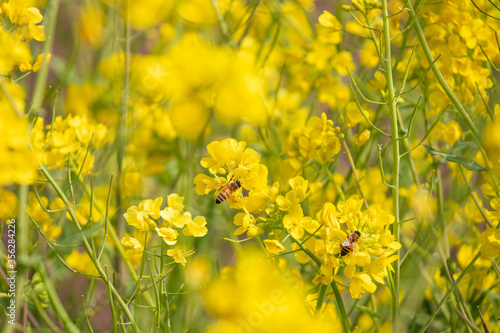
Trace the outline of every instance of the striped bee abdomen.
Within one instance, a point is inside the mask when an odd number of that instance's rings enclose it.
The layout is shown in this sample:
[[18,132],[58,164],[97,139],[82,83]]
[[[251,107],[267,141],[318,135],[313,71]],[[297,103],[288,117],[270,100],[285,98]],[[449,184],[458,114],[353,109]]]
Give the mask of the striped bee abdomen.
[[231,194],[229,190],[230,189],[226,187],[220,192],[216,199],[216,204],[219,204],[225,201],[229,198]]
[[[341,256],[345,256],[357,249],[357,244],[362,234],[358,231],[354,231],[353,233],[349,234],[348,235],[347,239],[342,242],[340,246],[341,248]],[[357,255],[357,251],[355,251],[353,255]]]
[[353,249],[347,246],[345,246],[341,245],[341,256],[344,256],[351,252]]
[[238,180],[231,180],[229,183],[224,186],[218,195],[216,199],[216,204],[219,204],[225,201],[233,195],[242,185],[240,181]]

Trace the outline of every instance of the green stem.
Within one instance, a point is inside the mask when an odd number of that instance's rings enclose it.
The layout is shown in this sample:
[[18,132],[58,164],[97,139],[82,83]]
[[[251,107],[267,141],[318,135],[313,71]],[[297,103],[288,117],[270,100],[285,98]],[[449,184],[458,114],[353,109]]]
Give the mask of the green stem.
[[342,189],[341,188],[337,183],[334,178],[331,172],[326,165],[327,164],[322,164],[320,163],[322,168],[325,172],[327,175],[327,177],[329,180],[333,185],[337,191],[338,195],[342,201],[345,201],[346,199]]
[[[374,313],[378,313],[377,311],[376,300],[374,294],[370,294],[370,302]],[[376,317],[374,318],[372,318],[375,324],[375,333],[380,333],[380,319]]]
[[84,296],[82,294],[81,299],[82,297],[82,302],[83,310],[82,310],[84,314],[87,326],[88,329],[90,333],[94,333],[94,330],[93,330],[91,325],[87,314],[87,310],[86,308]]
[[[333,280],[331,284],[335,297],[339,314],[340,312],[344,332],[349,333],[351,332],[349,321],[344,304],[339,291],[335,280]],[[302,242],[296,239],[292,236],[290,236],[293,242],[297,244],[301,250],[305,252],[315,263],[318,267],[318,268],[322,266],[322,261],[315,255],[306,247],[304,246]]]
[[473,266],[476,261],[481,257],[481,252],[478,252],[478,253],[463,271],[457,279],[455,284],[452,284],[450,288],[438,305],[427,321],[426,323],[420,331],[420,333],[424,333],[431,322],[440,310],[442,306],[448,299],[455,288],[460,282],[462,279],[468,272]]
[[[126,0],[124,4],[124,39],[125,43],[124,48],[124,71],[120,117],[117,129],[117,184],[116,201],[117,207],[116,230],[119,235],[123,234],[125,230],[125,225],[123,219],[122,197],[124,197],[122,189],[123,181],[122,173],[123,169],[123,162],[125,154],[127,121],[129,105],[130,81],[130,35],[129,12],[129,0]],[[118,256],[116,263],[116,268],[122,277],[125,273],[123,262]]]
[[34,110],[37,114],[42,105],[42,97],[45,91],[48,75],[48,65],[46,62],[45,58],[51,51],[54,40],[55,40],[54,35],[55,29],[59,6],[59,0],[49,0],[44,13],[44,21],[47,22],[45,29],[46,39],[43,46],[42,53],[45,54],[42,61],[41,69],[37,72],[35,86],[33,94],[31,107],[28,114],[31,114]]
[[[112,316],[111,315],[113,322],[112,327],[112,331],[113,333],[117,333],[118,331],[119,317],[116,311],[115,305],[110,287],[109,288],[109,284],[107,287],[107,291],[109,299],[109,303],[110,309]],[[109,276],[108,273],[107,266],[104,267],[107,276]]]
[[[395,221],[393,224],[393,232],[396,242],[400,242],[399,221],[399,180],[400,164],[398,118],[394,88],[392,69],[391,51],[388,9],[387,4],[387,0],[382,0],[383,22],[384,58],[380,59],[384,64],[387,84],[388,96],[388,104],[390,111],[392,137],[393,159],[393,186],[392,190],[393,210]],[[394,293],[392,296],[392,328],[394,333],[399,332],[399,288],[400,276],[399,257],[395,264],[395,270],[393,278],[394,286]],[[399,249],[395,254],[399,255]]]
[[448,236],[446,230],[445,203],[444,201],[443,184],[441,174],[439,167],[436,168],[437,184],[436,193],[438,197],[438,218],[440,226],[441,236],[441,243],[443,247],[443,252],[447,259],[450,255],[449,250]]
[[64,331],[62,330],[58,327],[56,325],[48,315],[42,305],[38,297],[37,293],[33,290],[32,292],[31,299],[33,302],[38,314],[46,325],[47,325],[51,332],[59,333]]
[[459,169],[468,188],[469,192],[469,194],[473,200],[477,208],[481,214],[483,218],[488,225],[488,226],[492,228],[493,226],[492,222],[490,220],[486,214],[486,213],[474,194],[473,190],[466,177],[461,166],[462,165],[458,165]]
[[[113,244],[115,248],[118,252],[123,260],[134,282],[139,283],[140,279],[135,269],[132,264],[129,260],[125,259],[125,251],[121,242],[119,238],[116,230],[112,224],[108,223],[107,225],[107,229],[112,240]],[[84,179],[80,174],[77,179],[83,188],[86,194],[90,198],[91,196],[91,191],[87,184],[85,184]],[[100,205],[98,201],[94,199],[94,205],[97,210],[101,216],[106,216],[105,211]],[[154,305],[152,298],[149,294],[145,294],[145,299],[150,306]],[[75,165],[72,165],[72,171],[75,175],[77,173],[77,169]]]
[[331,284],[335,297],[338,307],[339,311],[341,315],[342,323],[344,330],[344,332],[349,333],[351,332],[349,321],[343,301],[335,279],[334,279]]
[[340,139],[348,157],[348,159],[350,163],[352,172],[355,178],[356,184],[359,192],[364,202],[366,209],[369,210],[369,206],[365,197],[362,191],[354,162],[350,151],[342,135]]
[[[82,242],[85,249],[95,266],[98,271],[101,278],[111,291],[119,306],[130,322],[130,324],[135,332],[141,332],[141,331],[134,318],[132,314],[120,295],[111,283],[109,278],[100,264],[96,259],[95,253],[93,251],[91,246],[86,237],[82,233]],[[80,232],[82,229],[76,217],[75,212],[72,207],[68,199],[62,190],[57,184],[48,171],[44,166],[40,166],[40,170],[52,186],[59,196],[63,201],[72,220],[74,225]]]
[[57,316],[62,322],[67,333],[68,332],[81,332],[71,320],[64,306],[61,302],[53,284],[49,276],[43,263],[39,262],[36,266],[36,270],[40,275],[44,283],[45,287],[50,299],[52,305]]
[[327,289],[327,285],[323,284],[321,284],[319,294],[316,305],[315,314],[317,315],[319,314],[325,299]]

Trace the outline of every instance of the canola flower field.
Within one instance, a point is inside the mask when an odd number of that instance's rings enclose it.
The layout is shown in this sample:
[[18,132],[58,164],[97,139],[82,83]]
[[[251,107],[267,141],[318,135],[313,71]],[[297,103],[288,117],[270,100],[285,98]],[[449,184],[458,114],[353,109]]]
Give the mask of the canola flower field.
[[0,0],[0,196],[1,240],[0,332],[395,332],[500,332],[500,4],[494,0],[103,0],[71,1],[51,0]]

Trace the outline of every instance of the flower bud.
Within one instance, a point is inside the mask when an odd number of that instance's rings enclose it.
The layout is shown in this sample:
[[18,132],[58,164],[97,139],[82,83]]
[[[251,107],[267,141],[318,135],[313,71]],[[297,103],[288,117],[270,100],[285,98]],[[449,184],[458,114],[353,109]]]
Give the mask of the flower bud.
[[247,232],[247,236],[252,238],[257,237],[263,234],[264,232],[264,230],[262,228],[258,227],[251,227]]

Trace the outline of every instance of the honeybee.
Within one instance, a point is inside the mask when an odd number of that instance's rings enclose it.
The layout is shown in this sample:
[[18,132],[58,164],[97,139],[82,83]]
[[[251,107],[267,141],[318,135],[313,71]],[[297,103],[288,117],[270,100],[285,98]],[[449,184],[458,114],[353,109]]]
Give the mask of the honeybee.
[[231,197],[242,185],[240,181],[241,180],[235,179],[237,180],[233,180],[234,175],[229,182],[224,186],[222,188],[216,199],[216,204],[219,204],[225,201]]
[[346,240],[344,240],[340,246],[341,248],[341,256],[344,256],[354,251],[354,255],[357,255],[358,251],[358,242],[361,236],[361,234],[359,231],[355,231],[349,235],[348,233],[348,236]]

